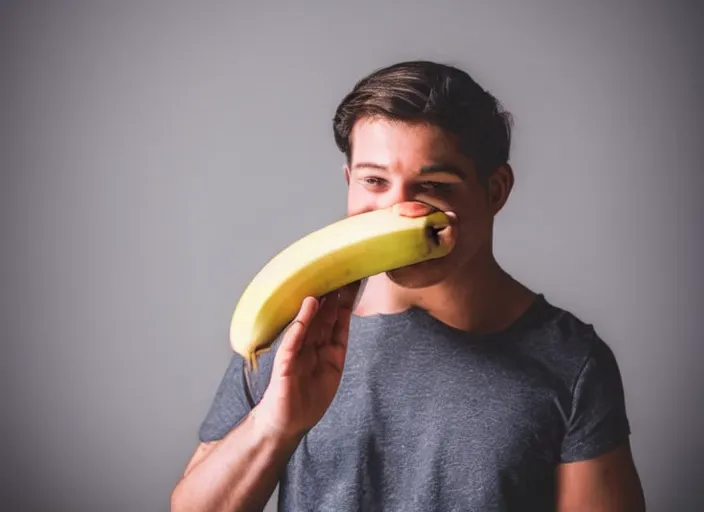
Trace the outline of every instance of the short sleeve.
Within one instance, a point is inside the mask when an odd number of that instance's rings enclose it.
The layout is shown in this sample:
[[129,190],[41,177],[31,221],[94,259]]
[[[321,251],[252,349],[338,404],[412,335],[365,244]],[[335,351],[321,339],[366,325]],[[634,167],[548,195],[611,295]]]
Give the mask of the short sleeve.
[[246,377],[244,360],[239,354],[234,353],[216,392],[214,399],[206,416],[199,429],[199,438],[202,443],[221,439],[233,428],[243,420],[253,407],[253,403]]
[[593,343],[589,355],[583,365],[573,388],[572,407],[562,447],[561,458],[563,462],[572,462],[593,458],[614,448],[626,441],[631,433],[625,405],[624,389],[619,367],[612,351],[608,345],[593,332]]

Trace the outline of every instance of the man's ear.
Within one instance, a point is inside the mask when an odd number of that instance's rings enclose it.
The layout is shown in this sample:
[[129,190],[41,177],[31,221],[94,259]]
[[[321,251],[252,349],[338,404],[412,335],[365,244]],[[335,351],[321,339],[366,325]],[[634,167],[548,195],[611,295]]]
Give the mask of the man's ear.
[[349,186],[350,180],[350,172],[349,165],[347,164],[345,164],[344,169],[345,179],[348,186]]
[[514,176],[512,168],[507,162],[496,169],[489,178],[487,186],[488,197],[493,214],[496,215],[502,209],[511,193],[514,183]]

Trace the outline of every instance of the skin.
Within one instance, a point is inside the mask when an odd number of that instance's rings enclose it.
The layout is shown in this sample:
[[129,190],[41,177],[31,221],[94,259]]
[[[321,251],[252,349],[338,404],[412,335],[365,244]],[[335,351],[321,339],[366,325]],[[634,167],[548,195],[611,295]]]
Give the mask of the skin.
[[297,316],[284,334],[273,365],[271,380],[261,400],[244,420],[234,428],[221,441],[199,444],[171,495],[171,512],[192,511],[262,511],[275,489],[280,474],[305,433],[317,423],[329,406],[339,386],[346,354],[350,319],[354,302],[360,283],[354,283],[319,300],[310,296],[305,299]]
[[[496,169],[484,186],[479,182],[472,159],[459,152],[455,138],[430,125],[398,123],[377,118],[358,120],[351,135],[352,153],[344,175],[348,185],[348,216],[400,203],[403,215],[423,215],[435,208],[451,213],[452,223],[441,235],[441,242],[454,247],[448,256],[367,279],[360,293],[360,283],[355,283],[319,300],[309,297],[303,303],[295,321],[289,327],[276,354],[270,384],[255,409],[221,441],[199,444],[172,494],[172,511],[217,511],[262,510],[274,490],[280,474],[304,434],[321,419],[336,394],[344,368],[350,317],[402,311],[410,307],[421,307],[441,321],[456,328],[477,332],[490,332],[506,328],[530,306],[536,295],[500,268],[492,253],[493,220],[505,204],[515,181],[509,164]],[[556,469],[556,505],[558,511],[638,512],[645,509],[641,486],[628,443],[592,460],[559,465]]]

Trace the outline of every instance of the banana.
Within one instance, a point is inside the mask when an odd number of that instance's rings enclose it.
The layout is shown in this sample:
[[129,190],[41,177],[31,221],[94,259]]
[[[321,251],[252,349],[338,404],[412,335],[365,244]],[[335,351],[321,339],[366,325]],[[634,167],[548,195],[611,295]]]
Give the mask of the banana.
[[448,216],[440,210],[420,217],[407,217],[398,213],[398,205],[347,217],[311,233],[298,240],[273,257],[255,276],[244,290],[233,312],[230,327],[230,346],[249,363],[256,362],[257,355],[268,350],[278,335],[296,316],[305,297],[310,296],[319,297],[352,282],[374,275],[409,265],[445,256],[452,249],[439,241],[437,233],[449,224]]

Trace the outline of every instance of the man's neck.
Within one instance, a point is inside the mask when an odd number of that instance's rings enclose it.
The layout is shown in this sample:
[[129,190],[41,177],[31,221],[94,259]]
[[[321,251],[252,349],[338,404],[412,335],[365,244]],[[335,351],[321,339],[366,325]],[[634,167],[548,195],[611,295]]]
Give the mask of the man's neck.
[[359,316],[367,316],[378,313],[391,314],[401,312],[413,307],[421,308],[444,323],[458,329],[480,333],[499,331],[506,328],[521,315],[532,302],[536,294],[517,281],[503,270],[493,258],[489,257],[483,262],[476,261],[456,275],[451,276],[444,281],[429,287],[417,289],[403,288],[393,282],[384,274],[371,277],[365,283],[354,313]]

